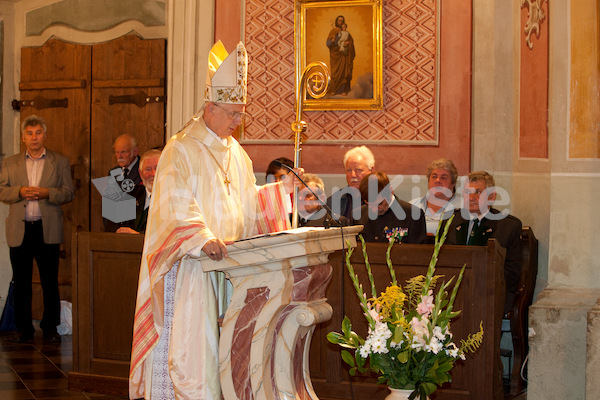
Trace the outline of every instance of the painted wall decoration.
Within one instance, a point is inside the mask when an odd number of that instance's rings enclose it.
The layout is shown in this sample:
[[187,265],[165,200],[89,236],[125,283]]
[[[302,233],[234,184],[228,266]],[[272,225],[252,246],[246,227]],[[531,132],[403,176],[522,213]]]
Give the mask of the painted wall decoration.
[[[437,125],[438,105],[437,86],[438,72],[438,49],[437,28],[438,4],[436,0],[387,1],[382,8],[382,70],[383,110],[365,110],[313,111],[305,113],[304,119],[308,124],[305,143],[358,143],[438,145],[439,141]],[[295,79],[294,26],[294,3],[282,0],[248,0],[246,4],[245,27],[245,41],[249,56],[249,97],[248,112],[251,116],[247,122],[241,138],[243,143],[289,143],[294,136],[289,124],[294,120]],[[339,14],[334,12],[324,29],[330,31],[335,24],[335,19]],[[349,18],[347,28],[352,35],[360,30],[357,20],[353,31],[352,22]],[[337,2],[342,5],[350,2]]]

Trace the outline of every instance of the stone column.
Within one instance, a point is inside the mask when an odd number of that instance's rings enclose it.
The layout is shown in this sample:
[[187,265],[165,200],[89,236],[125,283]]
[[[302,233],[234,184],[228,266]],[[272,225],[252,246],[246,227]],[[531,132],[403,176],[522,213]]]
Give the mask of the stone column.
[[168,5],[167,82],[167,121],[166,134],[168,138],[175,134],[194,114],[202,106],[208,55],[214,40],[214,13],[215,9],[214,0],[169,0]]
[[[586,360],[589,355],[590,346],[586,344],[587,337],[596,337],[595,342],[600,342],[598,332],[589,332],[588,313],[594,308],[589,318],[596,319],[598,311],[597,300],[600,296],[600,289],[564,288],[546,288],[530,308],[530,349],[528,365],[528,377],[527,400],[586,400]],[[598,365],[596,361],[590,359],[590,364]],[[594,352],[598,351],[595,343],[593,343]],[[593,395],[587,399],[598,398]]]

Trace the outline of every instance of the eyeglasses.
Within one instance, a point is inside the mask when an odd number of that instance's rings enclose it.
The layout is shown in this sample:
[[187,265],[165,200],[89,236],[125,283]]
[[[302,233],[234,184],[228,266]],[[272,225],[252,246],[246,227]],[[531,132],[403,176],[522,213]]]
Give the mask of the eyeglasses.
[[215,106],[221,109],[226,113],[229,118],[233,120],[233,119],[238,118],[242,121],[244,121],[248,114],[244,112],[242,112],[230,111],[221,106],[217,103],[213,103]]

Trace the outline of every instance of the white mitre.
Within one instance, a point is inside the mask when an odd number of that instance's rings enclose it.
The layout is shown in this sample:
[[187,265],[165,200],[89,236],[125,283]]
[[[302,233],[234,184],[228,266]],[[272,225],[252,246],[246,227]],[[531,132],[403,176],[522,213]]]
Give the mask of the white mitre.
[[235,52],[228,54],[220,39],[212,48],[209,55],[205,94],[205,101],[233,104],[246,104],[247,96],[247,71],[248,59],[246,50],[244,45],[241,41],[237,44]]

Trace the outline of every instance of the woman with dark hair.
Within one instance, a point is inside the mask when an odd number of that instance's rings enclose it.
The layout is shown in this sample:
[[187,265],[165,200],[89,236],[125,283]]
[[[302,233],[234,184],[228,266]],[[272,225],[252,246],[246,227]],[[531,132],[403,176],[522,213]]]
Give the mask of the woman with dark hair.
[[329,49],[330,55],[330,62],[329,66],[331,74],[331,82],[328,92],[333,95],[339,94],[347,96],[351,89],[351,83],[353,71],[353,61],[355,57],[355,51],[354,42],[352,37],[348,32],[348,37],[342,50],[340,50],[339,41],[341,37],[342,25],[346,24],[344,16],[340,15],[335,19],[335,26],[330,32],[327,38],[326,44]]
[[281,181],[287,176],[290,171],[281,165],[286,165],[289,167],[294,168],[294,164],[293,161],[285,157],[280,157],[270,162],[266,171],[266,182],[271,183]]

